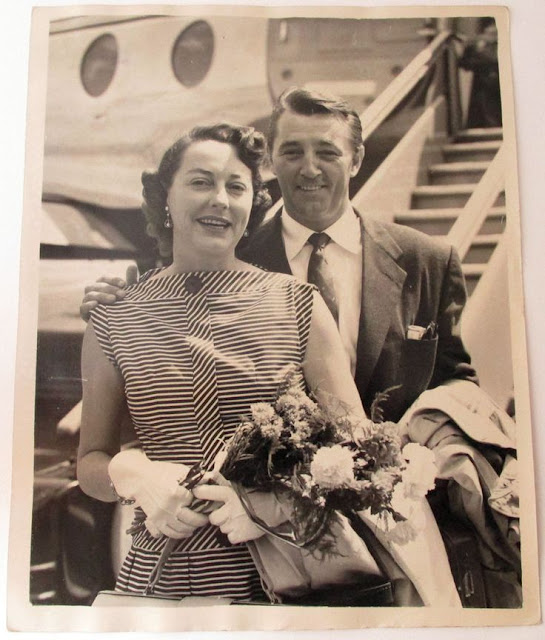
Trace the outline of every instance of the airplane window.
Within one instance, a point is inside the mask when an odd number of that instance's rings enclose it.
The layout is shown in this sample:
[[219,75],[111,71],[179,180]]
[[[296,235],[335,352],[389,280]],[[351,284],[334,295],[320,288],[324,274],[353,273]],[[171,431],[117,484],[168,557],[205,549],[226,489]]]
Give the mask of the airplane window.
[[207,22],[200,20],[191,24],[180,33],[174,45],[172,53],[172,65],[175,76],[185,87],[194,87],[202,81],[210,69],[214,50],[214,35],[210,26]]
[[87,49],[82,59],[81,68],[81,81],[87,93],[94,97],[99,96],[105,92],[112,80],[116,70],[118,55],[118,48],[116,38],[111,34],[104,34],[95,39]]

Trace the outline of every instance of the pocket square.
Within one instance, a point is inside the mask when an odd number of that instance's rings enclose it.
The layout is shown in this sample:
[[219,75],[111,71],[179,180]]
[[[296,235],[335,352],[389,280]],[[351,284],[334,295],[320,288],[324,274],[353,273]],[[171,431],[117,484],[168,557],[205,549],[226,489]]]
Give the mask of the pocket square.
[[406,338],[412,340],[421,340],[426,332],[426,328],[421,326],[415,325],[408,325],[407,331]]
[[433,339],[436,335],[437,329],[437,325],[435,321],[431,321],[429,325],[426,327],[415,325],[409,325],[407,329],[407,333],[406,335],[407,339],[414,340]]

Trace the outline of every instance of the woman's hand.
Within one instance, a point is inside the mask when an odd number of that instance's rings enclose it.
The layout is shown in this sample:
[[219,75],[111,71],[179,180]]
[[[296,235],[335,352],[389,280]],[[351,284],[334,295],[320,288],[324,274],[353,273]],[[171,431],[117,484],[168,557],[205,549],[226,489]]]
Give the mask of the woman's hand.
[[125,498],[134,499],[136,505],[141,507],[146,515],[146,526],[151,534],[155,536],[162,534],[177,539],[191,536],[195,529],[208,523],[208,519],[205,515],[194,512],[187,508],[193,500],[193,494],[179,484],[187,475],[189,468],[185,465],[167,462],[149,460],[141,450],[129,449],[114,456],[109,464],[108,473],[117,493]]
[[256,539],[264,535],[264,531],[255,524],[248,516],[238,496],[233,488],[229,486],[209,485],[201,485],[193,489],[193,495],[199,499],[220,503],[217,509],[210,513],[208,519],[211,524],[219,527],[222,532],[226,534],[232,545]]

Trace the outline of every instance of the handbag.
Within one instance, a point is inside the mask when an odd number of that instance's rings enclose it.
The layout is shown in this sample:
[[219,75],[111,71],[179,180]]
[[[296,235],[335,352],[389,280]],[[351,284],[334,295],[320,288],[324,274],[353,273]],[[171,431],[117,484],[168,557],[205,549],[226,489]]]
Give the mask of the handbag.
[[394,600],[392,584],[382,567],[380,559],[373,556],[364,541],[354,530],[345,516],[338,513],[338,522],[333,525],[332,531],[335,537],[335,552],[321,557],[303,549],[271,531],[247,544],[261,578],[263,588],[272,602],[290,605],[343,606],[393,606]]

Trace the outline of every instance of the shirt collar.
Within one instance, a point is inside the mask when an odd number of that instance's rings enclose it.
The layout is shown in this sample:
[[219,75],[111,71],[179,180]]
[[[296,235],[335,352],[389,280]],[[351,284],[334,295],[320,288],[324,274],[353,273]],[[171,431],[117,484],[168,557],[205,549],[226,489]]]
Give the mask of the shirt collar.
[[[361,251],[361,230],[359,218],[350,205],[349,205],[339,219],[328,228],[324,230],[335,243],[352,253],[357,254]],[[282,228],[286,254],[288,261],[292,260],[301,250],[308,240],[314,231],[306,227],[295,220],[284,210],[282,217]]]

